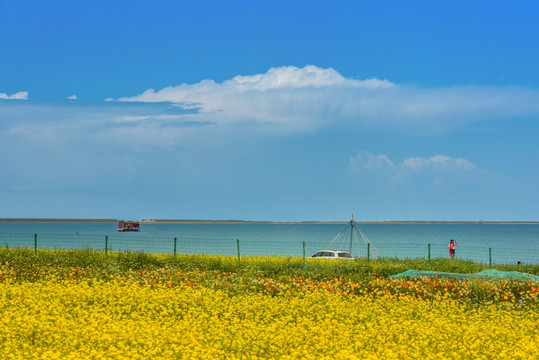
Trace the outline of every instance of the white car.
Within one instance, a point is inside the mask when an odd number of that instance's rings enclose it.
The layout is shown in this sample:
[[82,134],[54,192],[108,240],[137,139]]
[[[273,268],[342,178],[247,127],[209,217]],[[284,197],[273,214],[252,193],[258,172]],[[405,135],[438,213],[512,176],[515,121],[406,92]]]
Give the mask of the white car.
[[320,250],[312,255],[311,257],[313,258],[326,259],[343,259],[352,260],[353,258],[350,254],[350,253],[344,251],[324,250]]

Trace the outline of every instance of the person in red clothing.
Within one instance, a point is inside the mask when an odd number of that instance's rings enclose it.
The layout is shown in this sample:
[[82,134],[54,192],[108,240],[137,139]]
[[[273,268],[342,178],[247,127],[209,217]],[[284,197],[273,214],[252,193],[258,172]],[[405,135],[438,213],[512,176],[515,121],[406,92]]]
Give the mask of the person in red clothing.
[[453,259],[455,255],[455,248],[457,244],[455,240],[453,239],[452,238],[448,246],[449,250],[449,254],[451,259]]

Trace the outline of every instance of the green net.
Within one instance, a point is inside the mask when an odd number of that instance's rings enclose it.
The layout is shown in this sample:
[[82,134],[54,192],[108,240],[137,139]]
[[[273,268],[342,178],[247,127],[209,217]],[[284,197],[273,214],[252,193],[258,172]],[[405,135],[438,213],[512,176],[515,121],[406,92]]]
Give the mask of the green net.
[[539,282],[539,276],[534,275],[532,274],[515,271],[502,271],[491,269],[481,271],[477,273],[455,273],[434,271],[418,270],[409,269],[407,271],[390,276],[393,278],[404,278],[411,277],[409,278],[424,277],[433,277],[451,279],[504,279]]

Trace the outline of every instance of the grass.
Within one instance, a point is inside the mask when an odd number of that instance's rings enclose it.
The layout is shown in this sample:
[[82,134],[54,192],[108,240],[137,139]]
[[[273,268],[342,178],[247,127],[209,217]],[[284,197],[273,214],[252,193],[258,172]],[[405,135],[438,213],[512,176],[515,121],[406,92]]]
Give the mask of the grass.
[[[81,267],[89,267],[104,274],[114,275],[130,269],[148,270],[165,269],[216,271],[240,273],[257,273],[269,275],[302,276],[314,279],[324,279],[341,276],[354,280],[377,277],[387,277],[410,269],[462,273],[474,273],[489,268],[488,265],[480,264],[469,260],[432,259],[430,264],[425,259],[408,259],[386,258],[376,260],[358,259],[351,261],[322,260],[306,258],[305,265],[301,257],[247,256],[241,258],[241,264],[238,264],[238,258],[234,256],[202,255],[183,255],[154,254],[139,252],[112,252],[106,253],[89,249],[83,250],[40,250],[36,252],[28,248],[0,248],[0,263],[8,262],[22,273],[42,266]],[[495,265],[494,269],[506,271],[518,271],[539,275],[539,265],[527,264],[519,266],[509,265]]]

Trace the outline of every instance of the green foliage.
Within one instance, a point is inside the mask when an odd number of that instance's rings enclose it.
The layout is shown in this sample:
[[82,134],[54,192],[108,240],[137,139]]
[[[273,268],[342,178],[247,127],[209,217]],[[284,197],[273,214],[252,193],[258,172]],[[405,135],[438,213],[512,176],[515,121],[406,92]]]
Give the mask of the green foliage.
[[[252,256],[242,257],[240,265],[236,256],[205,255],[201,254],[187,255],[150,254],[141,252],[106,252],[90,250],[38,250],[24,248],[14,249],[0,248],[0,281],[12,282],[71,281],[83,281],[89,284],[112,281],[133,282],[142,287],[173,287],[177,286],[198,287],[202,286],[223,291],[230,295],[256,292],[274,296],[301,296],[311,291],[324,291],[376,297],[389,295],[418,297],[430,301],[434,299],[455,299],[474,307],[490,303],[497,303],[522,306],[537,306],[537,286],[531,281],[524,281],[500,279],[473,279],[451,280],[433,277],[395,279],[389,276],[411,269],[461,273],[474,273],[484,270],[486,266],[469,261],[442,259],[433,259],[430,265],[426,260],[387,258],[369,261],[365,259],[339,260],[305,259],[305,271],[302,257]],[[504,265],[497,269],[506,271],[525,270],[535,275],[539,272],[539,265]]]
[[[161,268],[191,271],[196,270],[206,270],[241,273],[248,272],[268,275],[305,276],[315,279],[324,279],[338,276],[342,276],[359,281],[364,278],[384,277],[403,272],[409,269],[462,273],[475,273],[488,268],[488,266],[466,260],[432,259],[430,265],[425,259],[408,259],[386,258],[375,260],[360,259],[348,260],[324,260],[307,258],[305,264],[305,272],[303,266],[303,257],[247,256],[241,258],[241,267],[236,256],[227,256],[196,254],[188,255],[180,253],[176,256],[164,254],[152,254],[140,252],[112,252],[106,253],[89,249],[79,250],[39,250],[35,254],[34,249],[26,248],[11,249],[7,248],[0,248],[0,263],[10,262],[22,271],[30,271],[36,268],[46,266],[79,267],[88,267],[105,274],[115,274],[129,269],[152,270]],[[539,265],[532,265],[528,264],[519,266],[513,265],[503,265],[493,267],[499,270],[527,272],[539,276]]]

